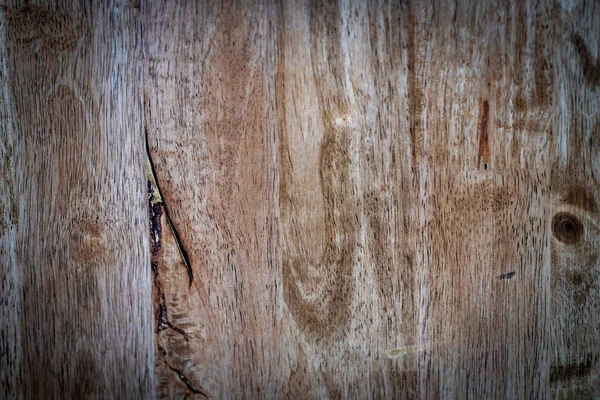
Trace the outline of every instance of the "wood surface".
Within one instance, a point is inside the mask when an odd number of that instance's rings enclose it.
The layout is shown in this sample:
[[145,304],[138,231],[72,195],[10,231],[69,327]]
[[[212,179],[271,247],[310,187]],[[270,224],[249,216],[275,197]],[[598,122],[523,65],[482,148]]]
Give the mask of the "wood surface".
[[10,398],[598,398],[600,386],[600,2],[579,0],[474,1],[470,0],[387,1],[114,1],[106,2],[0,3],[0,255],[1,259],[0,398]]
[[2,5],[2,133],[2,215],[0,226],[2,269],[1,398],[112,398],[140,396],[154,393],[154,349],[149,258],[148,224],[144,167],[146,162],[143,132],[139,9],[128,7],[124,10],[105,2],[73,4],[58,5]]

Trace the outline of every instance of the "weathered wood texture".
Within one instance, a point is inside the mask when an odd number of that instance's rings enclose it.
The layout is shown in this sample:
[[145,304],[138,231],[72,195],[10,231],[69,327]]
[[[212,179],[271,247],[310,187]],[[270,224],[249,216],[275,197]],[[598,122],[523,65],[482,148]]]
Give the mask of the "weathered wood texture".
[[5,398],[47,394],[177,398],[186,397],[243,398],[594,398],[600,391],[600,50],[600,3],[588,1],[348,1],[216,2],[183,0],[68,7],[3,5],[2,9],[0,237],[2,264],[2,385]]
[[2,258],[2,328],[0,344],[2,354],[0,398],[107,398],[150,397],[154,392],[151,286],[148,273],[149,257],[148,239],[144,234],[148,225],[144,167],[146,160],[142,130],[142,105],[139,9],[115,2],[69,3],[42,5],[4,4],[1,9],[1,104],[2,130],[0,140],[2,163],[0,246]]

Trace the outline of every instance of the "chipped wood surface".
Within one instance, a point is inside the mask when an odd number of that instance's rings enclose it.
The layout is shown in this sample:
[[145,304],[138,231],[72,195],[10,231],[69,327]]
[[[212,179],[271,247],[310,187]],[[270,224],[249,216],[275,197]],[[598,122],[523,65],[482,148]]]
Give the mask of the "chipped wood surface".
[[202,2],[184,0],[80,5],[0,5],[0,119],[0,243],[2,294],[0,350],[2,397],[113,397],[206,398],[594,398],[600,390],[600,158],[598,93],[600,85],[600,4],[586,1],[338,1],[325,4],[310,1]]

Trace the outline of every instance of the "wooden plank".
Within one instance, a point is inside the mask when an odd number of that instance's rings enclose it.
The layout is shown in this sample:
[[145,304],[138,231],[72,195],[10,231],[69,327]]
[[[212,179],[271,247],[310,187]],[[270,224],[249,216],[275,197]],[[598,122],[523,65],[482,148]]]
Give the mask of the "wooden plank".
[[550,259],[547,233],[550,207],[549,194],[549,172],[522,170],[459,172],[452,169],[433,174],[427,194],[425,237],[427,249],[424,265],[427,272],[423,283],[427,288],[421,307],[424,334],[422,341],[428,345],[427,363],[421,372],[421,396],[428,398],[548,398],[548,373],[549,273]]
[[[164,253],[156,281],[172,311],[166,329],[157,331],[166,361],[185,367],[207,394],[284,395],[361,397],[496,396],[546,397],[556,371],[569,369],[550,356],[569,346],[549,338],[562,330],[567,309],[550,318],[551,295],[571,289],[550,284],[557,260],[556,240],[550,238],[557,174],[551,170],[557,147],[550,139],[558,132],[556,117],[562,109],[556,93],[565,78],[554,70],[557,53],[545,41],[560,38],[569,5],[556,7],[546,2],[431,2],[424,3],[340,2],[324,5],[308,2],[284,2],[280,4],[152,4],[146,14],[145,42],[147,47],[146,112],[151,149],[164,199],[190,260],[195,279],[190,286],[181,256],[167,230]],[[168,367],[161,372],[162,394],[188,390]],[[592,60],[585,79],[594,81]],[[250,315],[255,329],[244,329]]]
[[154,371],[152,363],[151,296],[145,191],[143,187],[145,155],[142,131],[140,71],[138,9],[126,3],[112,2],[25,5],[11,3],[2,5],[2,145],[2,227],[0,241],[2,251],[2,391],[5,398],[152,397],[154,392]]
[[6,25],[4,16],[5,10],[0,7],[0,179],[0,316],[0,365],[4,366],[0,370],[0,398],[20,398],[19,374],[21,359],[21,336],[19,326],[19,315],[21,310],[19,302],[19,286],[18,269],[16,263],[15,240],[16,227],[18,222],[18,212],[14,181],[14,139],[12,117],[10,110],[10,92],[7,61],[8,57],[6,43]]
[[420,396],[427,398],[548,398],[549,299],[550,261],[549,246],[550,188],[549,139],[551,135],[552,91],[551,50],[539,44],[554,32],[552,7],[546,2],[478,2],[459,1],[414,3],[414,20],[414,85],[408,96],[418,96],[414,138],[420,159],[418,180],[420,201],[424,204],[420,220],[422,258],[420,262],[422,296],[419,303],[420,343],[428,347],[420,372]]
[[552,147],[552,236],[551,307],[550,386],[556,398],[596,398],[600,390],[600,348],[597,344],[600,339],[600,224],[598,205],[600,201],[600,121],[599,62],[600,4],[578,1],[561,4],[559,11],[561,24],[556,36],[556,41],[559,45],[554,48],[557,81],[555,85],[555,108]]
[[[561,119],[569,85],[581,85],[561,69],[563,52],[573,59],[573,44],[587,67],[584,78],[595,83],[593,56],[563,30],[584,6],[537,1],[517,2],[347,2],[287,2],[271,5],[180,3],[147,7],[145,37],[147,49],[146,112],[151,149],[163,193],[190,259],[195,280],[190,287],[180,253],[163,254],[159,282],[171,282],[164,299],[176,312],[167,321],[197,335],[192,338],[169,328],[157,336],[171,345],[164,360],[184,366],[208,394],[368,397],[544,397],[557,392],[557,373],[571,370],[568,384],[586,385],[588,395],[596,383],[575,377],[583,367],[568,368],[560,353],[586,362],[599,316],[591,304],[587,325],[576,335],[579,345],[556,341],[557,336],[573,337],[575,320],[568,320],[574,310],[553,300],[573,292],[572,287],[558,284],[556,237],[550,240],[559,187],[555,168],[561,147],[555,138],[574,135]],[[163,394],[183,393],[187,389],[173,373],[159,369]],[[565,176],[586,180],[588,201],[597,194],[591,175],[571,169]],[[262,331],[238,329],[249,314]],[[591,295],[596,296],[594,275],[581,274]],[[264,216],[261,222],[248,223],[247,211]],[[211,336],[209,327],[234,326]],[[256,287],[270,288],[268,298],[259,296]],[[236,197],[226,196],[223,187],[236,188]],[[594,355],[585,368],[596,371]],[[261,343],[262,359],[251,351]],[[242,163],[253,178],[243,179]],[[264,208],[253,208],[258,195]],[[243,246],[245,236],[256,240]]]
[[273,6],[260,2],[165,2],[144,4],[145,101],[145,115],[150,153],[163,200],[162,204],[187,255],[193,277],[191,281],[164,213],[157,222],[163,234],[154,236],[156,268],[155,283],[157,393],[163,398],[205,394],[211,397],[276,397],[281,395],[289,366],[281,320],[284,316],[280,294],[281,285],[278,255],[276,188],[276,139],[274,125],[273,67],[274,43]]
[[419,208],[414,163],[414,150],[408,135],[412,127],[407,115],[415,103],[405,95],[409,87],[406,31],[410,22],[405,8],[395,4],[374,5],[366,2],[334,3],[324,6],[303,2],[285,2],[279,15],[277,83],[280,179],[279,202],[281,218],[283,294],[292,322],[292,334],[301,343],[303,374],[291,374],[290,395],[360,397],[413,397],[418,394],[419,346],[417,313],[418,273],[414,268],[418,255],[416,229]]
[[0,121],[0,222],[1,292],[0,379],[3,397],[432,398],[594,398],[600,389],[600,274],[599,169],[600,5],[586,1],[358,1],[168,1],[36,6],[0,5]]

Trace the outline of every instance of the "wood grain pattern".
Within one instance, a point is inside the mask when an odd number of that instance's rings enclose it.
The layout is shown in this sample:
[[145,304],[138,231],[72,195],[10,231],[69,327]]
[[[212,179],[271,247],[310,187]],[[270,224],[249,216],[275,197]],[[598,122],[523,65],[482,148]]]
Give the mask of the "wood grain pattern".
[[425,228],[427,242],[436,244],[436,250],[428,253],[427,288],[425,338],[432,345],[430,356],[435,362],[428,366],[425,397],[460,398],[548,398],[547,372],[548,354],[540,349],[548,348],[548,325],[550,310],[548,299],[549,257],[547,238],[538,232],[548,232],[549,194],[549,173],[524,170],[461,173],[450,170],[448,175],[441,173],[434,175],[428,197],[427,214],[431,215],[431,224]]
[[[188,3],[155,2],[145,4],[144,51],[146,56],[145,93],[145,116],[150,148],[156,169],[156,177],[170,216],[188,256],[194,277],[191,286],[178,254],[158,266],[170,322],[185,332],[185,336],[173,329],[161,330],[156,338],[163,351],[155,362],[157,370],[166,372],[159,379],[157,389],[159,396],[179,397],[190,393],[189,388],[173,371],[163,369],[167,364],[181,371],[190,382],[211,397],[223,397],[229,394],[275,396],[284,376],[278,375],[278,365],[288,362],[279,352],[281,307],[276,218],[275,210],[276,154],[273,84],[270,74],[274,60],[274,26],[268,23],[274,10],[272,5],[258,3],[250,7],[240,3]],[[170,257],[168,245],[164,249],[163,258]]]
[[[21,383],[19,375],[22,356],[21,343],[21,335],[19,327],[19,313],[20,309],[18,268],[16,263],[15,234],[18,218],[17,198],[15,197],[14,166],[14,137],[11,111],[9,106],[10,102],[10,92],[7,61],[8,57],[6,44],[6,26],[5,19],[0,17],[0,122],[0,194],[0,343],[0,365],[4,366],[0,370],[0,397],[5,398],[16,397],[20,392]],[[4,11],[0,8],[0,12],[4,18]]]
[[449,0],[221,1],[161,1],[66,5],[0,4],[0,57],[0,144],[1,370],[2,397],[317,398],[596,398],[600,390],[600,22],[600,3],[586,0]]
[[551,306],[552,310],[549,381],[556,397],[565,398],[597,398],[600,386],[600,351],[596,344],[600,338],[600,260],[599,191],[600,153],[599,136],[600,128],[598,80],[598,56],[600,27],[597,22],[600,11],[599,4],[577,3],[562,6],[562,24],[558,36],[562,45],[555,49],[557,75],[561,78],[556,88],[555,127],[552,150],[553,159],[551,184],[553,189],[551,200],[553,221],[566,220],[552,236]]
[[148,224],[144,190],[142,186],[145,158],[143,150],[139,54],[136,39],[139,29],[139,10],[116,3],[73,3],[52,5],[10,4],[2,8],[2,97],[3,212],[2,227],[3,303],[2,356],[2,397],[42,398],[127,397],[145,397],[154,394],[154,382],[152,346],[148,240],[141,234]]

